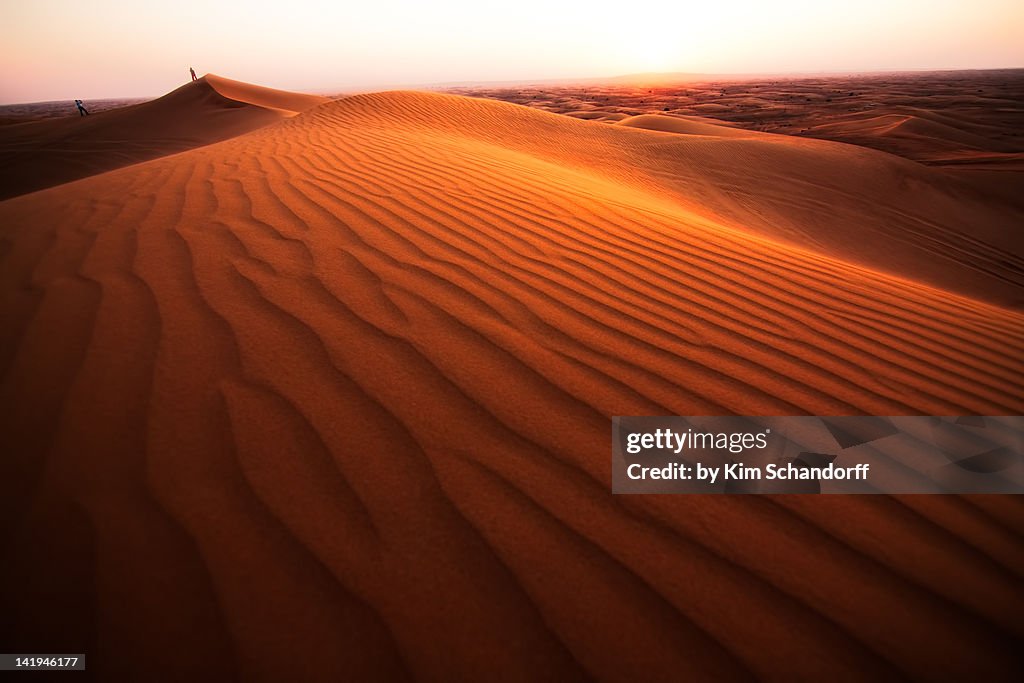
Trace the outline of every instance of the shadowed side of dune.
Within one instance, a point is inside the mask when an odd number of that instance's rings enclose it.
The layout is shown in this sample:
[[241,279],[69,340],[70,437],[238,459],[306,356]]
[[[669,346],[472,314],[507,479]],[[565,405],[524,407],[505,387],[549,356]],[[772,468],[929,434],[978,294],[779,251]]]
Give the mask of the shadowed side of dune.
[[[625,118],[615,125],[716,139],[747,138],[745,142],[718,145],[709,156],[706,145],[678,144],[689,148],[691,163],[666,170],[684,182],[683,195],[693,195],[693,181],[710,186],[716,196],[702,199],[705,207],[724,211],[738,222],[811,247],[977,295],[989,296],[1002,288],[999,300],[1018,306],[1024,304],[1019,288],[1024,279],[1024,249],[1016,226],[1024,222],[1024,178],[1021,154],[994,129],[951,116],[913,110],[903,114],[858,113],[810,128],[809,136],[863,147],[861,151],[833,145],[807,147],[779,135],[722,125],[718,121],[689,116],[648,114]],[[981,261],[947,270],[941,260],[920,253],[981,256],[983,243],[995,248]],[[941,167],[927,168],[872,151],[876,150]],[[740,167],[755,176],[733,183]],[[1012,284],[1008,289],[994,283],[992,274]],[[728,201],[722,202],[722,188],[732,188]],[[752,160],[748,152],[761,148]],[[754,209],[743,214],[742,204]],[[982,271],[981,279],[969,271]],[[964,250],[960,242],[973,243]]]
[[[817,190],[840,205],[841,228],[852,231],[861,197],[886,155],[850,158],[842,145],[682,136],[583,122],[493,102],[413,92],[350,97],[225,142],[0,203],[0,429],[9,445],[0,479],[4,539],[9,541],[0,587],[4,613],[17,628],[10,645],[87,652],[97,676],[178,680],[201,671],[265,680],[672,680],[825,679],[839,671],[858,679],[1008,678],[1021,667],[1024,508],[1015,499],[611,496],[610,416],[637,414],[1003,414],[1024,409],[1024,316],[1007,308],[777,239],[754,216],[785,220],[784,199]],[[885,220],[938,221],[933,209],[897,193],[866,219],[881,240]],[[838,160],[848,160],[849,184],[811,183]],[[989,251],[962,240],[959,264],[984,263]],[[778,178],[780,154],[795,174]]]
[[0,127],[0,200],[78,179],[124,166],[224,140],[256,129],[322,102],[328,98],[292,93],[253,86],[211,75],[185,85],[156,100],[82,117],[74,116],[11,124]]

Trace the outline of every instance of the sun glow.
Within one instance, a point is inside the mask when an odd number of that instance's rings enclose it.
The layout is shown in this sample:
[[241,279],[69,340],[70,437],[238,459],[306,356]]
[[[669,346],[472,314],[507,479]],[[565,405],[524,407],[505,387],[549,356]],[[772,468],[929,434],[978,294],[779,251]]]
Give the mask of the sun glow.
[[865,0],[856,4],[800,0],[736,0],[728,3],[646,0],[639,6],[599,0],[520,0],[515,3],[489,3],[476,0],[396,0],[386,3],[342,3],[308,0],[272,3],[142,0],[38,0],[34,2],[0,2],[0,101],[160,94],[178,84],[189,67],[286,89],[377,88],[443,83],[612,76],[645,71],[681,71],[703,73],[746,73],[1024,66],[1024,44],[1017,34],[1024,19],[1024,6],[1017,0]]
[[656,71],[674,71],[683,70],[680,46],[675,40],[663,40],[653,36],[645,35],[625,49],[622,61],[624,65],[636,63],[628,69],[631,70],[647,72]]

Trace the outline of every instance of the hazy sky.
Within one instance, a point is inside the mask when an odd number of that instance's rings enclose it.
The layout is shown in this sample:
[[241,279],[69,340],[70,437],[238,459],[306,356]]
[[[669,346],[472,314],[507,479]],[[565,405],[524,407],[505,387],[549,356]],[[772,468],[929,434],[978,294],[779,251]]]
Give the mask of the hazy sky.
[[0,102],[159,95],[183,83],[190,64],[201,74],[207,72],[286,89],[326,90],[445,82],[587,77],[658,71],[718,73],[792,72],[1024,66],[1024,3],[1020,0],[861,0],[854,2],[775,0],[645,0],[641,2],[590,0],[462,0],[362,0],[358,2],[183,0],[0,0]]

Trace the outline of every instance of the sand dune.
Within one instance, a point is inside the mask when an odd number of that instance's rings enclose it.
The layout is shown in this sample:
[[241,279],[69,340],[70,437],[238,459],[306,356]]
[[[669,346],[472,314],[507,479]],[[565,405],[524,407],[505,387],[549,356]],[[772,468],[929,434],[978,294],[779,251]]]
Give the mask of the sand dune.
[[690,135],[705,135],[717,137],[754,137],[752,133],[736,128],[717,120],[693,116],[661,115],[644,114],[625,118],[617,121],[617,125],[650,130]]
[[[718,78],[706,76],[698,80],[667,74],[656,80],[613,79],[602,83],[521,87],[461,87],[457,92],[519,103],[549,111],[589,119],[609,121],[640,115],[705,116],[752,130],[843,141],[899,155],[934,166],[950,168],[974,181],[981,176],[973,171],[1021,171],[1024,144],[1024,69],[981,71],[896,73],[794,78]],[[1008,172],[997,181],[1008,188],[1007,196],[1024,193],[1024,184]],[[984,190],[988,180],[976,185]]]
[[1024,314],[1003,305],[1021,300],[1021,263],[998,228],[1009,210],[986,205],[947,176],[896,157],[847,145],[753,133],[682,135],[581,121],[493,101],[402,92],[351,96],[223,142],[0,203],[1,429],[11,444],[2,475],[5,532],[13,539],[2,579],[4,610],[19,628],[10,644],[88,652],[99,674],[180,680],[191,673],[256,680],[482,680],[539,680],[820,679],[839,670],[857,678],[1009,678],[1023,666],[1024,508],[1017,499],[610,496],[609,417],[618,414],[1004,414],[1024,409]]
[[74,116],[0,125],[0,200],[147,160],[224,140],[253,130],[326,101],[324,97],[291,93],[245,84],[211,74],[155,100],[83,117]]
[[203,79],[219,94],[233,101],[245,103],[264,108],[277,110],[287,116],[293,116],[328,101],[327,97],[274,89],[238,81],[208,73]]
[[899,113],[876,114],[863,112],[811,127],[808,131],[817,137],[871,146],[924,162],[947,165],[969,165],[987,168],[1004,168],[1024,171],[1024,153],[1018,152],[1019,143],[1001,138],[991,127],[930,112],[910,109]]

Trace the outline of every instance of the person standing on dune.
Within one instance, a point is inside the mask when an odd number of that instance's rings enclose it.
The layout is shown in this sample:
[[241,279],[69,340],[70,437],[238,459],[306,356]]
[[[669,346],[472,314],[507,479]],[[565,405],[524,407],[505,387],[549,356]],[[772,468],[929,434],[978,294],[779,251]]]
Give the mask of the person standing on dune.
[[83,101],[79,99],[76,99],[75,102],[77,108],[80,116],[85,116],[89,114],[89,113],[84,106]]
[[197,76],[195,70],[194,72],[194,68],[190,67],[190,72],[192,80],[193,81],[198,81]]

